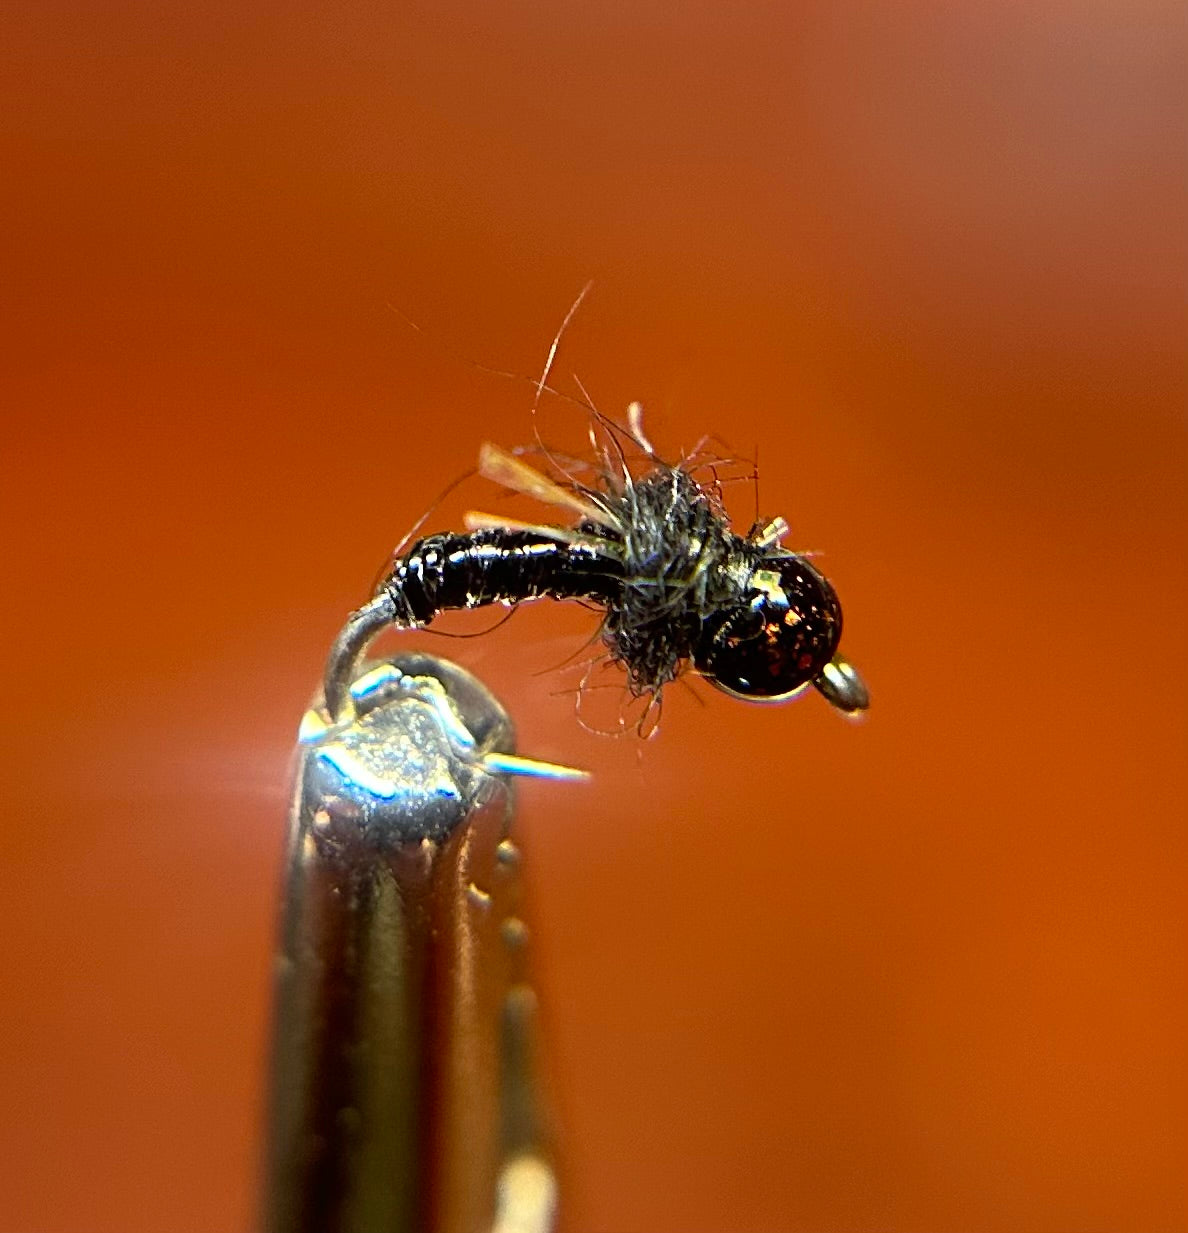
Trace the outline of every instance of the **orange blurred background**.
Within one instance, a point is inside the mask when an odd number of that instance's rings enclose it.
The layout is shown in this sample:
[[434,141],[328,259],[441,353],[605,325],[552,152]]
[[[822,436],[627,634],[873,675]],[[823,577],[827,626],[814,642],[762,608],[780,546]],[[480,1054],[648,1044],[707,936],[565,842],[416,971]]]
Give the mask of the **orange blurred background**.
[[[596,787],[526,786],[519,821],[565,1155],[566,1233],[1175,1231],[1184,1228],[1185,551],[1184,28],[1178,5],[1136,3],[619,5],[31,2],[9,9],[0,112],[4,249],[5,835],[0,904],[0,1230],[27,1233],[209,1233],[250,1228],[289,751],[331,638],[393,545],[488,438],[509,446],[531,437],[531,386],[482,373],[469,360],[534,376],[571,301],[588,277],[596,284],[563,342],[557,380],[576,372],[604,410],[644,400],[650,434],[670,455],[709,431],[760,457],[762,512],[789,517],[793,547],[818,548],[847,608],[846,648],[873,686],[870,720],[851,727],[814,697],[783,708],[749,707],[700,687],[670,690],[659,738],[643,745],[583,732],[555,665],[592,631],[580,609],[540,604],[486,639],[430,645],[483,675],[513,710],[523,751],[596,769]],[[443,529],[486,493],[452,496],[433,519]]]

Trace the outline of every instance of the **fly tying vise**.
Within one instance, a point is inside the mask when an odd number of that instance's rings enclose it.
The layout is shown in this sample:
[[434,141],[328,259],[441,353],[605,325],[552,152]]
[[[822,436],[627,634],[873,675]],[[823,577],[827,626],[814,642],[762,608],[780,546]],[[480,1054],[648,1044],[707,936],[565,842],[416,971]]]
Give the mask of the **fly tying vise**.
[[[753,701],[782,701],[813,685],[836,709],[853,715],[869,706],[868,690],[857,672],[838,652],[842,626],[842,608],[830,582],[805,558],[779,546],[789,527],[782,517],[754,526],[745,537],[732,531],[717,485],[699,483],[692,455],[676,466],[660,461],[643,433],[639,404],[631,404],[627,428],[598,415],[608,440],[594,484],[552,479],[509,452],[488,443],[480,451],[478,473],[504,487],[565,510],[577,521],[573,527],[531,524],[486,514],[467,513],[464,533],[437,533],[420,538],[393,560],[370,602],[352,614],[337,638],[326,667],[324,698],[332,722],[349,713],[351,681],[368,642],[387,626],[410,630],[429,624],[441,611],[544,598],[585,600],[605,609],[601,635],[611,659],[623,666],[632,695],[653,695],[688,668],[730,694]],[[646,464],[633,472],[623,448],[623,440],[642,451]]]

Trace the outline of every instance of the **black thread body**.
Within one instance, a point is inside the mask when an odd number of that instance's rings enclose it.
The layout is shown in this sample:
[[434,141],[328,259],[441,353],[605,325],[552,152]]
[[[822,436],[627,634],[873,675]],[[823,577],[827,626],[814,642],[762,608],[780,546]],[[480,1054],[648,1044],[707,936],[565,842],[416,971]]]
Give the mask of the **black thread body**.
[[621,571],[617,562],[598,556],[588,545],[563,543],[536,533],[493,528],[466,533],[443,533],[427,536],[414,544],[382,583],[409,624],[425,625],[443,610],[474,608],[501,602],[510,604],[545,596],[561,599],[584,599],[611,606],[622,589]]

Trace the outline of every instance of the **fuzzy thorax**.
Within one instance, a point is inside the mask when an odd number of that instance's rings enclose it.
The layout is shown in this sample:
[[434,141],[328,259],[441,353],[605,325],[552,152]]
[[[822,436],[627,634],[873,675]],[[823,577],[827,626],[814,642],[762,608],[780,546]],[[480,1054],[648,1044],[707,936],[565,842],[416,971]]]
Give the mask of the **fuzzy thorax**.
[[613,659],[625,666],[631,691],[637,695],[657,691],[674,679],[691,658],[706,616],[738,595],[740,575],[749,573],[756,553],[747,542],[731,532],[724,512],[713,496],[681,468],[660,467],[629,485],[617,502],[617,518],[624,530],[619,544],[623,566],[623,593],[608,610],[602,633]]

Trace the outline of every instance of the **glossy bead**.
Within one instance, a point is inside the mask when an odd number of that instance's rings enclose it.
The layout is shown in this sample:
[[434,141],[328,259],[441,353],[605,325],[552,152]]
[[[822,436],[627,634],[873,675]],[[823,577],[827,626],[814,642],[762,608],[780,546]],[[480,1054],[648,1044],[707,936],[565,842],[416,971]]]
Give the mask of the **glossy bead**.
[[832,659],[841,636],[842,618],[840,603],[830,583],[802,557],[785,555],[761,558],[752,574],[742,603],[706,617],[694,660],[696,668],[728,693],[756,700],[781,700],[813,681]]

